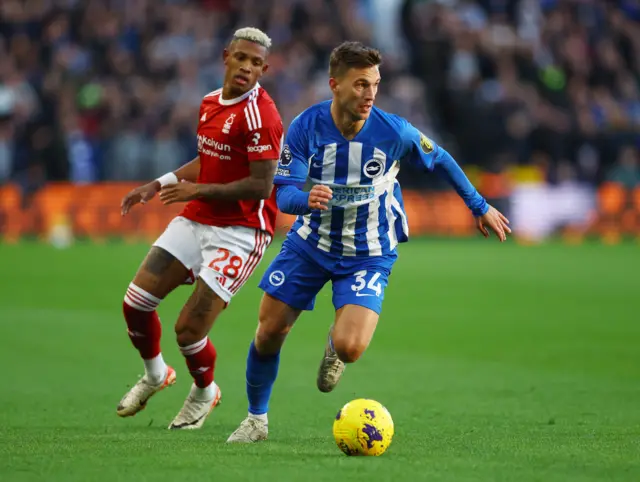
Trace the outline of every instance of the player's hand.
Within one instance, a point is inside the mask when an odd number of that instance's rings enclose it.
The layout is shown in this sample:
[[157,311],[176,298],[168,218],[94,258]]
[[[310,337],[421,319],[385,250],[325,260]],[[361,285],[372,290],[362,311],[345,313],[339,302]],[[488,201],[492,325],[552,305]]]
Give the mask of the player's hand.
[[184,181],[177,184],[169,185],[165,186],[160,192],[160,199],[163,204],[167,205],[179,202],[185,202],[190,201],[199,197],[198,184],[182,180]]
[[502,242],[506,241],[506,234],[511,232],[509,225],[509,220],[501,213],[493,207],[489,205],[489,210],[484,215],[477,218],[476,223],[478,229],[487,239],[490,234],[487,227],[491,229],[498,237],[501,243]]
[[157,181],[153,181],[149,183],[134,189],[127,194],[121,201],[121,215],[124,216],[128,213],[133,206],[139,203],[144,204],[152,199],[159,190],[160,192],[160,183]]
[[316,185],[312,187],[309,193],[309,197],[308,204],[309,208],[314,209],[323,210],[329,210],[327,205],[332,198],[332,191],[330,187],[323,185]]

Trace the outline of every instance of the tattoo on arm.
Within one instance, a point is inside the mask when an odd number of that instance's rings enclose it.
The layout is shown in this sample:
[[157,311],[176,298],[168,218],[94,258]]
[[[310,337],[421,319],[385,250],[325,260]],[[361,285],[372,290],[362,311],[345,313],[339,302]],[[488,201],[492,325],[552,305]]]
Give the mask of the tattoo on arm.
[[277,164],[277,160],[268,160],[264,161],[255,161],[250,163],[250,175],[240,180],[225,184],[197,184],[199,198],[206,198],[230,200],[247,199],[267,199],[271,194],[273,187],[273,179],[275,175]]
[[175,171],[174,172],[179,180],[185,180],[191,182],[196,182],[200,171],[200,159],[198,155],[195,158]]
[[143,268],[150,273],[156,276],[163,276],[171,265],[176,259],[175,257],[163,249],[155,246],[153,246],[150,251],[144,262]]

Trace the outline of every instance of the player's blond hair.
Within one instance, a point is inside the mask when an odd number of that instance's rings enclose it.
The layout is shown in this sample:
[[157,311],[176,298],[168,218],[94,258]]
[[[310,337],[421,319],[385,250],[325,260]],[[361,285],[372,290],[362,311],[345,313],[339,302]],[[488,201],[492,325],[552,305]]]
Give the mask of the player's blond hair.
[[233,36],[232,41],[243,40],[249,41],[260,45],[264,47],[268,50],[271,48],[272,42],[270,37],[260,29],[252,27],[244,27],[236,30]]

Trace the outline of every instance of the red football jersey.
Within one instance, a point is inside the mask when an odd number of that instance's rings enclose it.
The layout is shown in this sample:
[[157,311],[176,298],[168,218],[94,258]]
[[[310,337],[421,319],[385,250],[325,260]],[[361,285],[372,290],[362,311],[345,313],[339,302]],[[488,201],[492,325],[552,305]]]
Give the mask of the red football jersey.
[[[227,184],[250,176],[249,163],[279,159],[283,139],[283,124],[274,102],[264,89],[258,83],[254,89],[235,99],[222,99],[222,88],[205,96],[201,104],[197,131],[200,171],[197,182],[208,184]],[[219,226],[245,226],[261,229],[273,235],[277,211],[275,189],[269,199],[263,200],[250,199],[230,201],[213,199],[209,200],[193,200],[186,205],[181,215],[198,223]]]

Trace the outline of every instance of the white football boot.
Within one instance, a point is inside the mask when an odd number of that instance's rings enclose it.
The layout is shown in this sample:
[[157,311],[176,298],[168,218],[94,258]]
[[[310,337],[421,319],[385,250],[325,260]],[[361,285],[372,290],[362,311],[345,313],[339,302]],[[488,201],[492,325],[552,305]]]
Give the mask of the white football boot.
[[317,378],[317,386],[320,391],[326,393],[332,391],[338,383],[345,369],[345,363],[340,360],[332,345],[331,338],[332,326],[330,331],[323,358],[320,365]]
[[231,434],[227,440],[228,443],[251,443],[266,440],[268,435],[268,423],[260,418],[249,416],[244,419],[238,428]]
[[167,373],[164,380],[160,383],[155,385],[150,383],[145,375],[126,393],[119,403],[117,409],[117,414],[121,417],[126,417],[133,416],[145,408],[149,399],[154,395],[165,388],[174,384],[176,380],[176,371],[171,367],[167,365]]
[[221,398],[221,392],[219,387],[215,385],[215,394],[212,399],[204,400],[198,399],[193,393],[198,389],[194,384],[190,393],[183,405],[183,407],[171,423],[168,428],[172,430],[192,430],[201,428],[204,423],[211,412],[220,402]]

